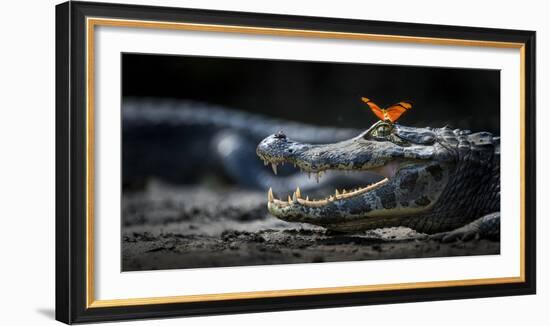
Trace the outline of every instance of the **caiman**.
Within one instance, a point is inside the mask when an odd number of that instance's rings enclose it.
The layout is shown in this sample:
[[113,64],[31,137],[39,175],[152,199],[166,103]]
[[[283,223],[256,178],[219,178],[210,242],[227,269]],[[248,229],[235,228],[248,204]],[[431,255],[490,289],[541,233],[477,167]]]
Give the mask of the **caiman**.
[[271,188],[268,192],[268,209],[271,214],[284,221],[314,224],[336,232],[361,232],[365,230],[389,227],[403,226],[442,240],[470,239],[480,237],[496,240],[500,238],[500,138],[488,133],[448,128],[417,128],[382,121],[378,121],[367,130],[350,139],[328,144],[312,144],[295,141],[282,132],[272,134],[259,143],[256,152],[265,164],[278,165],[286,163],[294,165],[306,173],[321,176],[327,171],[340,170],[356,173],[374,172],[380,175],[379,181],[354,189],[335,189],[334,194],[322,199],[312,199],[298,188],[288,198],[276,199]]

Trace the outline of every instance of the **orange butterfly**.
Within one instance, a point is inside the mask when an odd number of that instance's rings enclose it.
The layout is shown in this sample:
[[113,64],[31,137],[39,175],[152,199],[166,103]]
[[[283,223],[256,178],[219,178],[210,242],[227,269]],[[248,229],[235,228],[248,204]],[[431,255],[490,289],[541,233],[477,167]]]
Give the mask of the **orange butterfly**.
[[392,123],[396,122],[406,111],[412,108],[412,103],[405,101],[400,102],[387,107],[382,109],[376,104],[366,97],[363,97],[360,99],[370,107],[372,111],[380,120]]

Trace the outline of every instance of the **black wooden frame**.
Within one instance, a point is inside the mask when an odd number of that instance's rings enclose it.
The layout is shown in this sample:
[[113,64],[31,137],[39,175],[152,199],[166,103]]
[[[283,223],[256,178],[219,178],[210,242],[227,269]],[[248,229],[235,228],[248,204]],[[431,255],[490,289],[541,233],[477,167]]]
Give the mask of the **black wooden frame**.
[[[87,2],[67,2],[56,6],[56,319],[66,323],[198,315],[269,311],[437,300],[513,295],[534,294],[536,282],[535,180],[535,31],[525,31],[465,27],[308,17],[145,6],[91,3]],[[353,293],[231,300],[202,302],[141,305],[121,307],[95,308],[86,308],[86,86],[86,29],[85,18],[98,17],[261,27],[411,36],[523,43],[525,47],[525,211],[525,282],[518,283],[431,288]]]

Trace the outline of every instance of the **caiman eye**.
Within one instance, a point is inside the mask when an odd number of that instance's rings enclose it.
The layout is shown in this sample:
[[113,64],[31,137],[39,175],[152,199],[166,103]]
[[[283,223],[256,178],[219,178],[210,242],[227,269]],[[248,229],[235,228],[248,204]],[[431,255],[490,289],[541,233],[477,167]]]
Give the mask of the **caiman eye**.
[[391,132],[391,128],[387,125],[381,125],[376,131],[378,135],[378,136],[383,137],[387,137]]
[[398,129],[396,125],[385,123],[387,122],[380,122],[375,126],[374,126],[366,133],[362,136],[366,140],[388,141],[402,147],[406,147],[410,146],[408,141],[397,136],[396,131],[397,133]]
[[390,125],[383,123],[385,124],[380,124],[378,127],[373,130],[372,131],[370,136],[374,137],[375,138],[386,138],[391,134],[392,128]]

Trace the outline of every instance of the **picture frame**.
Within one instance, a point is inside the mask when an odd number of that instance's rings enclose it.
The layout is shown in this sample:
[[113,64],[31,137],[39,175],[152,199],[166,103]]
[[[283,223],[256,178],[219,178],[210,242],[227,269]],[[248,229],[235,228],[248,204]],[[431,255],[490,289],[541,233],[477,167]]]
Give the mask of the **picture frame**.
[[[70,1],[56,6],[56,319],[66,324],[134,319],[223,314],[333,307],[532,294],[536,293],[536,187],[535,32],[514,30],[311,17],[130,5]],[[98,299],[96,295],[97,284],[96,227],[94,217],[100,203],[95,200],[95,170],[96,149],[94,141],[103,128],[96,120],[97,99],[94,95],[97,80],[95,55],[96,33],[100,26],[141,31],[180,31],[261,37],[280,37],[304,40],[309,39],[393,43],[403,46],[430,46],[458,48],[507,49],[519,56],[519,103],[514,104],[519,118],[519,194],[519,241],[514,248],[519,254],[518,275],[487,278],[424,281],[414,282],[284,289],[166,296],[122,297],[111,299]]]

